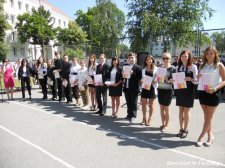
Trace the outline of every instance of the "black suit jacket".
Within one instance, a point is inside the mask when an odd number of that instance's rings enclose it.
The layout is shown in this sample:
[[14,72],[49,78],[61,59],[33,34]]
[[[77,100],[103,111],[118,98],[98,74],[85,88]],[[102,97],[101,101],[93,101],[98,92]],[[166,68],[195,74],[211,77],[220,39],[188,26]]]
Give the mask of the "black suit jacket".
[[[142,69],[139,65],[135,64],[134,64],[132,68],[133,73],[132,73],[130,78],[129,79],[128,89],[133,92],[139,93],[138,92],[140,91],[139,88],[140,81],[142,77]],[[127,79],[125,79],[124,87],[124,91],[127,91],[126,84],[127,86]]]
[[105,63],[104,63],[102,68],[100,71],[100,65],[101,64],[97,65],[96,70],[96,74],[102,74],[102,81],[104,84],[106,80],[107,82],[110,78],[110,75],[109,71],[110,69],[109,65],[108,65]]

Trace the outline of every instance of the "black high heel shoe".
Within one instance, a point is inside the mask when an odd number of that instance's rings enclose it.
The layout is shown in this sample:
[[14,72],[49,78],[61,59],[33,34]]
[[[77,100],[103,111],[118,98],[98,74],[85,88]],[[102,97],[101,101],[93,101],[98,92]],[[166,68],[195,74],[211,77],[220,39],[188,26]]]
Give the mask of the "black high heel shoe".
[[185,131],[184,129],[180,137],[181,138],[186,138],[188,133],[188,130]]
[[180,129],[178,134],[175,136],[180,137],[182,136],[180,135],[182,135],[184,130],[182,129]]

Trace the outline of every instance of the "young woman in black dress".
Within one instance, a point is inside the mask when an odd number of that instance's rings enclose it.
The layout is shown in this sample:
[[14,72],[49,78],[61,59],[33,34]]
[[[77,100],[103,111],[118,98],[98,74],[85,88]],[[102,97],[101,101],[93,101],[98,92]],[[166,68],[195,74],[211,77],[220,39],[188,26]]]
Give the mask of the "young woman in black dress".
[[176,105],[179,106],[179,114],[180,130],[178,134],[177,133],[177,137],[184,138],[186,138],[188,133],[189,113],[191,107],[192,109],[194,102],[195,89],[194,84],[198,83],[197,82],[197,78],[196,77],[198,73],[197,66],[193,64],[192,63],[192,59],[190,51],[186,50],[185,50],[183,51],[182,51],[179,58],[178,65],[176,69],[177,72],[185,72],[185,79],[187,86],[187,88],[183,89],[177,89],[175,90],[176,98]]
[[162,60],[163,64],[162,64],[161,68],[166,68],[167,70],[165,78],[164,76],[164,81],[163,83],[161,82],[158,83],[158,100],[160,107],[160,111],[161,115],[162,125],[160,128],[163,133],[167,128],[169,123],[169,113],[170,111],[169,106],[171,103],[171,102],[173,95],[172,78],[172,73],[174,73],[176,72],[176,68],[172,65],[171,64],[171,54],[169,53],[164,53],[162,56]]
[[122,70],[119,66],[119,59],[117,57],[113,57],[111,61],[111,66],[109,71],[110,73],[110,81],[116,82],[114,84],[110,85],[109,86],[109,96],[111,96],[112,104],[112,117],[117,117],[120,104],[120,96],[122,96]]
[[[156,97],[156,93],[155,91],[156,85],[155,87],[154,77],[156,76],[157,68],[154,64],[154,60],[152,56],[151,55],[147,55],[144,62],[144,69],[142,71],[142,82],[145,75],[153,77],[153,80],[151,85],[150,90],[149,90],[142,88],[141,97],[142,110],[143,114],[143,119],[141,123],[141,125],[151,126],[150,125],[150,121],[151,123],[152,116],[154,109],[153,104]],[[146,117],[147,105],[148,103],[149,109],[149,115],[148,120]]]

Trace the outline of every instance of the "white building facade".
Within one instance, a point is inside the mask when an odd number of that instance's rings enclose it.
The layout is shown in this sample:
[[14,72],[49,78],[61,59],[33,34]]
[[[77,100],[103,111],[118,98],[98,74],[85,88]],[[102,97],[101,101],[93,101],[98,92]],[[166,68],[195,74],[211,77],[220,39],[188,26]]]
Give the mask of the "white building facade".
[[[35,46],[28,43],[20,43],[15,26],[17,22],[17,16],[28,12],[30,13],[32,9],[33,8],[37,9],[40,5],[44,6],[45,10],[49,10],[51,14],[51,17],[53,17],[54,24],[54,28],[58,27],[65,28],[68,26],[69,21],[73,20],[68,16],[52,5],[45,0],[5,0],[4,7],[4,11],[7,15],[8,17],[8,22],[11,26],[10,30],[6,30],[6,43],[8,44],[10,52],[9,51],[8,57],[11,61],[15,61],[20,58],[26,58],[30,60],[36,60],[41,54],[41,46],[37,45]],[[45,47],[45,53],[48,58],[53,58],[54,54],[54,51],[58,49],[53,47],[54,43],[52,40],[49,45]]]

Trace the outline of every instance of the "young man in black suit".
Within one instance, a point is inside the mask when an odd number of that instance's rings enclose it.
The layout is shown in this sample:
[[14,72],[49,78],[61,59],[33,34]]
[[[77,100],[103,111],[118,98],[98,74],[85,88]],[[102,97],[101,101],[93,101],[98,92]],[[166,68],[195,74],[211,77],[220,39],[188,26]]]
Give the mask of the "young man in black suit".
[[136,119],[137,115],[137,106],[138,94],[140,91],[140,89],[139,88],[142,75],[142,68],[138,65],[136,63],[136,54],[132,52],[131,51],[128,55],[128,65],[132,66],[130,78],[125,78],[125,81],[123,90],[124,92],[127,105],[127,115],[126,119],[127,119],[132,123]]
[[[106,64],[106,58],[105,54],[101,54],[99,57],[99,65],[97,65],[96,71],[96,75],[101,74],[102,76],[102,84],[100,84],[96,85],[96,98],[98,105],[99,110],[94,114],[99,114],[100,116],[104,116],[106,112],[107,102],[107,87],[104,82],[109,80],[109,72],[110,66]],[[102,103],[101,97],[102,95],[103,101]]]

